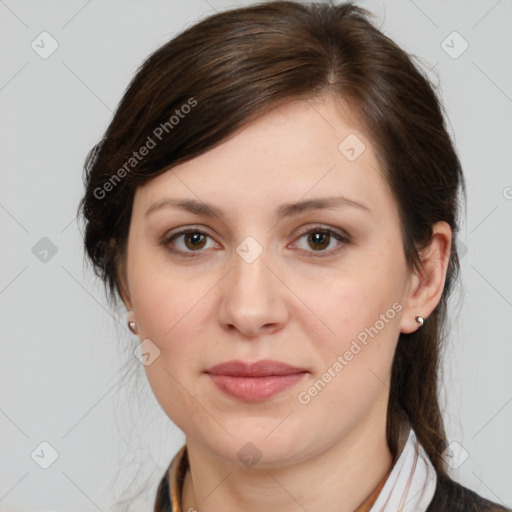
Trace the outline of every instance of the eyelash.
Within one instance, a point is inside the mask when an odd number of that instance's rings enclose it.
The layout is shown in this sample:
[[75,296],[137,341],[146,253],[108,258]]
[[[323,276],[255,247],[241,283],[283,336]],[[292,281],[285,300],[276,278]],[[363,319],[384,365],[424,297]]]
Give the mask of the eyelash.
[[[316,251],[310,251],[304,250],[307,258],[320,258],[332,256],[344,248],[344,246],[350,243],[350,236],[341,234],[338,232],[328,228],[319,225],[308,229],[298,235],[298,240],[299,239],[306,235],[320,233],[332,237],[340,243],[338,247],[326,251],[322,250]],[[186,257],[198,257],[202,251],[184,251],[172,248],[170,243],[180,236],[188,234],[200,234],[211,238],[209,234],[199,229],[190,228],[183,230],[164,237],[159,243],[172,253],[182,255]]]

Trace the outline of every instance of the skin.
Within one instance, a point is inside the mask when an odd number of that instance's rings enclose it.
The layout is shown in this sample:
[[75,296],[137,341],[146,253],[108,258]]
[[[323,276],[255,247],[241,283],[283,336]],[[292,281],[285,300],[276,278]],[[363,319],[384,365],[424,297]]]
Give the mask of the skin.
[[[245,126],[241,131],[209,152],[164,172],[137,189],[134,199],[126,257],[121,267],[121,283],[129,320],[136,322],[140,340],[149,339],[161,352],[145,369],[151,388],[166,414],[185,433],[191,468],[184,483],[183,511],[193,507],[201,512],[265,510],[352,511],[371,493],[393,463],[386,441],[386,416],[392,360],[399,334],[417,330],[416,315],[427,318],[440,300],[445,280],[452,232],[444,221],[435,225],[432,243],[421,255],[424,268],[416,273],[407,268],[401,238],[397,205],[383,176],[371,142],[339,102],[329,97],[287,102]],[[299,383],[262,402],[248,402],[229,397],[218,390],[204,370],[232,358],[248,361],[274,359],[309,370]],[[390,310],[395,302],[402,308],[306,406],[298,402],[298,394],[309,389],[350,347],[356,336]],[[348,206],[308,211],[276,222],[275,210],[280,204],[339,194],[369,206],[369,211]],[[162,207],[145,216],[147,209],[164,198],[200,199],[223,210],[223,219]],[[189,257],[171,253],[160,241],[182,228],[199,229],[207,234],[195,250],[190,234],[178,236],[169,246],[196,256]],[[348,134],[355,134],[367,147],[355,161],[349,161],[338,147]],[[248,235],[254,238],[264,251],[250,264],[235,251]],[[315,242],[303,234],[318,225],[349,236],[348,243],[338,242],[334,236]],[[263,454],[257,464],[249,468],[240,463],[236,453],[249,441]]]

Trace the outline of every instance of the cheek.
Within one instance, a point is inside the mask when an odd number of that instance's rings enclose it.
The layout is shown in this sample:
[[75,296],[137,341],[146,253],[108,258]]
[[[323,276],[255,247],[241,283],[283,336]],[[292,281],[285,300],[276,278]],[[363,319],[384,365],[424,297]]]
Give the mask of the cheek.
[[360,388],[369,378],[374,381],[379,379],[386,384],[389,380],[389,375],[399,333],[399,320],[402,307],[398,301],[387,301],[377,297],[372,301],[363,297],[355,297],[351,295],[351,301],[338,303],[347,305],[340,311],[340,307],[332,311],[331,320],[331,327],[335,334],[317,343],[317,350],[322,350],[322,362],[323,368],[319,368],[320,372],[324,372],[336,365],[330,372],[343,375],[344,386],[347,390],[353,387]]
[[[402,300],[401,289],[402,276],[390,265],[385,269],[382,260],[377,265],[365,264],[358,268],[353,267],[344,272],[336,279],[326,280],[309,289],[308,294],[310,307],[318,317],[323,320],[327,328],[322,330],[326,335],[322,336],[323,342],[320,342],[326,349],[334,353],[338,353],[342,350],[347,349],[351,341],[358,338],[363,344],[366,338],[372,339],[369,331],[375,334],[375,328],[378,332],[372,345],[380,345],[380,339],[399,333],[398,328],[400,312],[403,308],[400,302]],[[308,319],[314,318],[310,313]]]
[[156,399],[169,418],[181,429],[189,434],[195,433],[197,425],[203,425],[208,420],[196,397],[201,396],[197,386],[201,371],[204,367],[204,351],[200,346],[202,324],[197,320],[203,304],[197,300],[204,294],[198,296],[174,281],[177,293],[169,292],[166,281],[146,279],[138,288],[138,294],[134,304],[137,320],[140,325],[140,339],[150,339],[160,351],[158,357],[149,365],[144,368],[150,386]]
[[187,317],[194,315],[194,310],[215,282],[214,277],[207,272],[199,272],[191,267],[181,266],[170,263],[164,250],[147,250],[134,248],[130,256],[127,268],[133,307],[141,335],[160,342],[168,338],[172,338],[178,330],[183,330]]
[[318,311],[333,332],[315,337],[313,329],[303,326],[311,342],[311,352],[315,358],[315,373],[306,385],[301,387],[297,402],[305,415],[306,421],[314,423],[314,417],[324,417],[326,413],[326,403],[334,428],[349,430],[361,421],[375,403],[382,403],[390,385],[390,373],[399,333],[399,319],[402,306],[393,291],[381,283],[376,287],[369,275],[364,278],[349,280],[324,288],[324,293],[317,303]]
[[330,329],[322,329],[322,335],[314,337],[313,316],[308,316],[311,322],[309,327],[302,325],[311,340],[311,351],[317,356],[313,389],[302,388],[305,392],[304,401],[310,400],[311,410],[318,408],[318,415],[322,410],[322,403],[336,404],[339,408],[333,414],[350,414],[354,419],[389,388],[391,367],[400,330],[399,325],[402,308],[400,290],[400,277],[391,264],[384,270],[382,258],[378,266],[367,265],[364,273],[356,269],[337,280],[323,283],[322,293],[316,293],[317,300],[313,308]]
[[[164,410],[174,418],[184,406],[189,412],[194,410],[193,404],[188,402],[184,389],[189,389],[189,380],[193,375],[195,368],[199,366],[198,356],[202,352],[196,346],[199,339],[199,327],[195,321],[197,312],[201,305],[199,300],[207,289],[206,278],[197,283],[189,282],[179,270],[170,271],[170,267],[150,261],[142,252],[133,252],[128,268],[128,272],[133,309],[137,323],[140,341],[148,339],[155,345],[160,354],[152,363],[144,368],[150,385],[156,398]],[[201,286],[199,292],[196,286]]]

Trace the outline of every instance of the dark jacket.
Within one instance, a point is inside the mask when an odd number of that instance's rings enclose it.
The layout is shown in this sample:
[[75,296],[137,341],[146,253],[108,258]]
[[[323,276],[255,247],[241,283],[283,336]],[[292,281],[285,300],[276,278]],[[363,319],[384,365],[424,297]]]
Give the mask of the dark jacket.
[[480,495],[456,482],[445,477],[438,477],[438,480],[434,496],[426,512],[476,512],[507,511],[511,510],[481,497]]

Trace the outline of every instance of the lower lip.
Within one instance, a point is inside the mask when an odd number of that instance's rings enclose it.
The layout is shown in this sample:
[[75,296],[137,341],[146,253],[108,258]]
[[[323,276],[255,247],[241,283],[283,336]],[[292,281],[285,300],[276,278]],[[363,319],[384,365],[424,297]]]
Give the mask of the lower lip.
[[248,401],[259,401],[267,399],[294,385],[303,378],[306,372],[282,376],[254,377],[239,377],[209,374],[217,388],[229,395],[236,398]]

